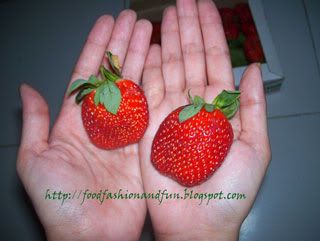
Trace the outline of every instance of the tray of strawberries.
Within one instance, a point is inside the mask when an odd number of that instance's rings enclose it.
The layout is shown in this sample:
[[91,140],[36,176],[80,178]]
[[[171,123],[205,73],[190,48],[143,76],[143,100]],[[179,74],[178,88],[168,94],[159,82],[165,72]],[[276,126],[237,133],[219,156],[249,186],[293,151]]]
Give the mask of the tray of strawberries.
[[224,7],[219,9],[224,29],[230,52],[231,59],[233,67],[244,66],[254,62],[264,63],[265,59],[263,50],[256,27],[248,3],[238,3],[234,8],[228,7]]
[[[220,13],[224,29],[230,52],[231,59],[233,67],[244,66],[254,62],[264,63],[265,59],[263,50],[250,8],[248,3],[239,3],[232,7],[222,7],[218,9]],[[153,21],[153,31],[151,41],[152,43],[161,44],[161,22]]]

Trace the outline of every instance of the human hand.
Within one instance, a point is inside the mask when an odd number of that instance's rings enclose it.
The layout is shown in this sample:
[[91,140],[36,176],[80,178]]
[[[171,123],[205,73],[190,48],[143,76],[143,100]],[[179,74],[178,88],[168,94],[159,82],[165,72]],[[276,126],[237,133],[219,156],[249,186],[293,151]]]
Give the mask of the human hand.
[[[208,0],[201,0],[197,3],[193,0],[177,0],[177,7],[170,7],[165,11],[162,22],[162,39],[161,46],[153,45],[150,49],[146,62],[142,82],[149,105],[150,111],[150,123],[144,137],[139,144],[140,150],[141,168],[145,191],[155,193],[159,190],[167,189],[168,193],[179,193],[183,195],[185,188],[171,179],[160,174],[153,166],[150,160],[151,145],[154,137],[162,121],[168,114],[179,106],[188,104],[187,92],[189,88],[192,94],[203,96],[207,102],[211,102],[223,89],[234,90],[234,83],[228,48],[219,14],[212,1]],[[270,160],[270,150],[267,131],[266,106],[260,69],[258,64],[251,64],[243,75],[240,86],[241,95],[240,100],[240,109],[231,121],[234,133],[234,142],[222,166],[204,183],[191,189],[195,192],[203,193],[226,192],[246,194],[246,200],[213,200],[208,204],[199,205],[199,200],[164,200],[160,206],[157,200],[148,200],[147,203],[157,240],[237,240],[240,227],[243,221],[249,212],[259,188]]]
[[[81,108],[74,102],[74,97],[65,96],[61,111],[50,133],[49,132],[49,118],[48,107],[44,99],[37,92],[27,85],[21,85],[21,93],[23,108],[23,126],[21,143],[18,155],[17,166],[18,173],[31,199],[49,240],[137,240],[143,227],[146,211],[146,204],[140,200],[109,200],[101,204],[96,200],[87,200],[81,205],[82,197],[78,200],[68,200],[62,206],[60,201],[45,200],[45,194],[47,189],[74,193],[75,189],[79,192],[88,189],[97,193],[100,189],[107,189],[114,192],[120,189],[141,193],[143,190],[139,164],[138,145],[134,144],[129,146],[111,151],[99,149],[91,143],[84,129],[81,118]],[[136,21],[136,15],[133,11],[125,10],[120,14],[115,23],[111,16],[102,16],[96,23],[91,31],[72,75],[71,82],[79,78],[87,79],[91,74],[97,74],[104,57],[106,49],[119,56],[120,63],[124,63],[122,75],[138,83],[141,78],[143,67],[149,46],[152,28],[150,23],[145,20]]]

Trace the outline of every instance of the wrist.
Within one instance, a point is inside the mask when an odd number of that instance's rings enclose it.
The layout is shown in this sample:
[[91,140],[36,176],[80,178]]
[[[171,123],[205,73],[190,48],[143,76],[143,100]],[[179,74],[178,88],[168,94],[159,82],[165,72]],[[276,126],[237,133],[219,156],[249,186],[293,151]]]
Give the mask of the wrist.
[[88,229],[82,229],[78,227],[63,225],[57,225],[53,227],[51,226],[50,228],[44,227],[45,233],[46,233],[46,237],[48,241],[85,241],[100,240],[96,238],[100,236],[100,232],[95,233],[91,232],[92,229],[88,227]]
[[46,235],[47,241],[87,241],[87,240],[89,241],[89,239],[84,239],[86,238],[81,237],[81,235],[74,234],[73,238],[72,236],[71,238],[69,234],[68,235],[64,235],[56,232],[46,232]]
[[210,230],[189,230],[185,232],[178,233],[172,234],[164,234],[156,233],[155,236],[156,241],[238,241],[239,239],[239,232],[240,228],[224,228],[226,229],[221,229],[216,231]]

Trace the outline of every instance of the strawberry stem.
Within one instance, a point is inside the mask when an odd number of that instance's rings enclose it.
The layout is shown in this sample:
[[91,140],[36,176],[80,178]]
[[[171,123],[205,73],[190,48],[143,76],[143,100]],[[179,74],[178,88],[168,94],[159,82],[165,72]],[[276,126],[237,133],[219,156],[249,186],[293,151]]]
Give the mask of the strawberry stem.
[[182,109],[179,114],[179,122],[181,123],[189,119],[197,114],[202,108],[206,103],[205,103],[204,99],[199,96],[195,96],[193,99],[190,92],[190,89],[188,92],[189,102],[190,100],[190,105],[187,106]]
[[223,90],[213,101],[213,105],[218,109],[229,119],[233,117],[237,111],[239,107],[240,103],[239,101],[240,95],[240,91],[231,91]]
[[101,72],[103,78],[107,80],[109,80],[113,82],[114,82],[119,79],[119,76],[115,75],[117,74],[114,74],[107,69],[102,65],[100,68],[100,72]]
[[194,99],[191,95],[190,91],[189,89],[188,94],[190,104],[182,109],[179,114],[179,122],[181,123],[189,119],[197,114],[204,107],[207,112],[211,112],[215,110],[215,109],[219,109],[228,119],[232,118],[234,116],[238,109],[240,104],[239,102],[240,92],[238,91],[231,91],[223,90],[213,101],[213,103],[206,103],[203,98],[199,96],[195,96]]
[[100,69],[100,73],[103,83],[106,79],[104,72],[104,69],[103,68],[105,67],[101,66],[100,65],[99,71]]
[[113,55],[110,51],[107,51],[106,54],[108,58],[108,60],[113,70],[119,78],[122,78],[121,72],[121,68],[119,59],[117,55]]
[[102,65],[101,65],[99,70],[101,75],[100,80],[97,76],[91,75],[88,80],[82,79],[77,79],[71,84],[67,94],[70,95],[75,91],[79,91],[76,97],[76,103],[79,104],[83,99],[85,97],[95,89],[94,98],[94,102],[96,106],[101,103],[106,109],[106,110],[115,115],[116,115],[120,105],[122,98],[121,92],[119,88],[115,82],[121,78],[120,71],[120,66],[118,57],[108,52],[109,61],[113,69],[117,74],[113,73]]

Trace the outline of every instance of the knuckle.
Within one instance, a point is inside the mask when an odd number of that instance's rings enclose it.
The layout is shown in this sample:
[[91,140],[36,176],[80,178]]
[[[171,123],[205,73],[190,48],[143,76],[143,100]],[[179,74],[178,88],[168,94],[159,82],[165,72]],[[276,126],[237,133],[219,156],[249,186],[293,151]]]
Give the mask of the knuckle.
[[199,54],[200,52],[200,54],[204,52],[204,50],[203,45],[195,42],[189,42],[191,43],[187,43],[183,45],[182,49],[184,54],[187,55]]
[[163,63],[166,64],[173,64],[179,62],[183,61],[182,60],[182,58],[180,54],[174,53],[168,53],[166,57],[164,58]]
[[213,57],[222,56],[230,58],[230,54],[228,48],[224,48],[220,46],[214,45],[212,45],[205,49],[205,52],[207,56]]

